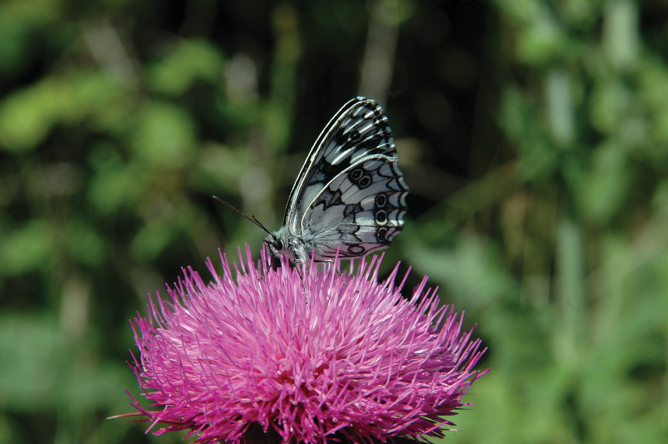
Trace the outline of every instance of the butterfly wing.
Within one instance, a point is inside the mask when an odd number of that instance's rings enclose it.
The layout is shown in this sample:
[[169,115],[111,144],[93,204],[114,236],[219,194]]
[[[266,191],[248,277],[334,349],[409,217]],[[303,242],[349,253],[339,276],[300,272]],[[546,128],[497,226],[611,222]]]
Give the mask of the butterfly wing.
[[301,221],[308,207],[328,182],[364,155],[379,154],[397,155],[389,125],[381,107],[373,100],[362,97],[356,97],[348,102],[336,113],[318,136],[305,161],[290,194],[284,216],[283,224],[294,234],[302,233]]
[[333,178],[311,203],[303,217],[304,235],[305,239],[313,239],[315,257],[320,260],[332,258],[338,253],[340,257],[358,257],[388,246],[396,234],[403,228],[408,188],[397,165],[397,156],[371,155],[364,157]]
[[317,259],[333,258],[338,248],[341,256],[357,257],[388,245],[394,236],[403,226],[403,216],[406,211],[406,196],[409,190],[397,165],[397,155],[390,126],[382,109],[374,100],[358,97],[344,105],[330,121],[318,137],[305,162],[290,195],[284,218],[284,224],[292,234],[302,239],[312,246]]

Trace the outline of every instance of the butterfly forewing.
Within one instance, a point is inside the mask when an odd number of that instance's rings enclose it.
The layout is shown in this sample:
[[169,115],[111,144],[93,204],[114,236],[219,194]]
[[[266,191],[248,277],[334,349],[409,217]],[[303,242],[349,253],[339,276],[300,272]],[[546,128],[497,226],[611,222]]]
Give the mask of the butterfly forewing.
[[364,156],[378,153],[396,157],[396,151],[390,127],[382,109],[374,100],[357,97],[346,103],[332,118],[320,134],[310,151],[290,194],[283,221],[295,234],[301,231],[299,224],[308,207],[325,185],[353,163]]
[[388,245],[395,234],[402,229],[408,190],[397,164],[397,155],[390,127],[382,109],[374,100],[357,97],[344,105],[330,121],[317,139],[308,156],[292,189],[284,217],[284,226],[287,230],[288,242],[292,247],[291,256],[302,260],[305,253],[314,254],[317,260],[326,260],[338,254],[345,257],[358,257]]

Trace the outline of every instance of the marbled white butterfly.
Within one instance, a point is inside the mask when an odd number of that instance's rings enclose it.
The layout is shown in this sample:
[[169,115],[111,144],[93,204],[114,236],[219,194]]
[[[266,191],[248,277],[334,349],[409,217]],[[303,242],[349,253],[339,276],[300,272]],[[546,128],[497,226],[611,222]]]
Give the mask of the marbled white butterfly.
[[390,126],[382,108],[372,99],[356,97],[345,104],[332,118],[314,143],[291,191],[284,215],[283,226],[271,234],[255,217],[251,218],[236,210],[270,234],[265,240],[275,265],[281,256],[287,256],[291,262],[306,262],[313,255],[316,261],[326,261],[336,257],[351,258],[360,257],[389,245],[395,235],[403,228],[408,188],[398,167],[398,158]]

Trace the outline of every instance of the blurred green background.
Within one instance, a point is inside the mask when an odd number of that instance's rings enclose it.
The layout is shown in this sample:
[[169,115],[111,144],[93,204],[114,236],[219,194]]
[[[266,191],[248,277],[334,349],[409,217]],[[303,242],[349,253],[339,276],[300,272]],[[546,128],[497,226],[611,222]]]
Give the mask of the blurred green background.
[[131,411],[124,387],[137,395],[137,382],[125,363],[133,343],[128,320],[138,310],[144,313],[148,295],[177,279],[186,264],[205,273],[204,257],[216,257],[218,248],[231,255],[246,241],[257,251],[264,233],[210,198],[214,193],[277,229],[289,189],[313,141],[335,110],[358,93],[379,100],[385,107],[396,138],[401,167],[411,188],[407,226],[387,252],[386,267],[399,260],[414,267],[407,291],[427,273],[445,303],[454,303],[490,349],[480,367],[493,371],[475,384],[466,399],[476,405],[454,417],[460,431],[447,434],[451,443],[668,443],[668,64],[668,3],[657,0],[342,1],[90,0],[4,0],[0,12],[0,443],[181,442],[181,436],[144,437],[145,425],[104,418]]

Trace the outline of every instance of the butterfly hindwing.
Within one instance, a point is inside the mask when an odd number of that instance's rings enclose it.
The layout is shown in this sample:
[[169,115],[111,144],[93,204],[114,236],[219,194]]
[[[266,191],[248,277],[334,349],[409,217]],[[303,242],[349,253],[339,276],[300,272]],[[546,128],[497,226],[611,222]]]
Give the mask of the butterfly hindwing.
[[408,189],[396,164],[396,156],[374,155],[362,158],[331,180],[312,202],[302,218],[303,236],[318,239],[317,253],[320,258],[333,258],[337,253],[344,257],[358,257],[389,245],[393,238],[403,227],[403,217],[406,211],[406,197]]

